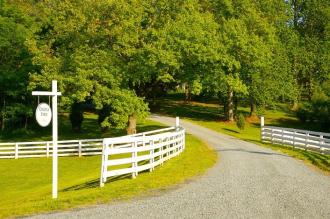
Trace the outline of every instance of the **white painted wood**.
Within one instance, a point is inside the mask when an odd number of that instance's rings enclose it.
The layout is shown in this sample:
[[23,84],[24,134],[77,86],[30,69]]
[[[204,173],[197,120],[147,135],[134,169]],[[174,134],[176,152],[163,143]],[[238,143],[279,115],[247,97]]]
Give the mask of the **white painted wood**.
[[[164,130],[155,131],[149,135],[144,134],[127,136],[125,137],[104,139],[102,161],[100,184],[101,188],[103,186],[107,179],[109,177],[127,174],[131,174],[132,178],[136,178],[139,172],[147,170],[152,171],[156,166],[161,165],[166,161],[180,154],[184,148],[184,144],[185,130],[179,126],[178,128],[162,129]],[[118,155],[118,153],[128,157],[122,157],[115,160],[112,155]],[[132,166],[128,168],[122,168],[118,165],[125,165],[125,163]],[[126,145],[124,148],[117,145]],[[144,162],[139,165],[140,161]],[[111,166],[112,169],[108,171]],[[129,145],[126,143],[129,142]]]
[[261,133],[261,138],[263,142],[270,142],[274,144],[280,143],[286,145],[290,145],[296,148],[296,147],[300,149],[303,148],[306,150],[312,150],[317,152],[326,153],[330,153],[330,133],[316,132],[305,130],[286,128],[277,127],[271,126],[263,126]]
[[52,190],[52,196],[53,198],[57,198],[58,194],[58,153],[57,149],[58,131],[58,120],[57,115],[58,117],[57,108],[57,97],[61,95],[61,93],[58,93],[57,88],[57,81],[53,79],[52,84],[52,116],[53,120],[52,123],[52,128],[53,148],[53,172],[52,179],[53,183]]
[[[61,96],[61,92],[59,92],[52,90],[51,92],[43,91],[33,91],[32,94],[34,96]],[[53,83],[54,83],[52,80],[52,85],[53,87]],[[57,84],[57,81],[56,82]]]
[[82,155],[82,142],[80,141],[78,141],[78,145],[79,145],[78,149],[79,153],[78,151],[79,154],[79,157],[83,156]]
[[46,156],[48,159],[50,151],[50,146],[48,141],[46,144]]
[[18,159],[19,155],[18,156],[19,151],[19,147],[17,142],[15,145],[15,159]]

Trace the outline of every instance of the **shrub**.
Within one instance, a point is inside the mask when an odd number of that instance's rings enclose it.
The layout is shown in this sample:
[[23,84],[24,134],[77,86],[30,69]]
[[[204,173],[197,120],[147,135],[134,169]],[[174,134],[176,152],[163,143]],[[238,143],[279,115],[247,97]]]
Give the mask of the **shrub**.
[[300,121],[310,123],[317,123],[323,131],[330,131],[330,100],[327,96],[318,94],[319,95],[314,95],[312,99],[309,103],[302,104],[299,108],[296,115]]
[[244,130],[245,126],[245,119],[244,115],[240,113],[240,115],[239,113],[236,119],[236,124],[237,126],[241,131]]

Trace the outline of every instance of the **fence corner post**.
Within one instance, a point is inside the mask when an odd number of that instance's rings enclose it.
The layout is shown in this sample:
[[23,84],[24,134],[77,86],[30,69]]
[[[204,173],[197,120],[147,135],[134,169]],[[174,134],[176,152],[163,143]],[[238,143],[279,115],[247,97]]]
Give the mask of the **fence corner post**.
[[176,124],[175,125],[177,129],[180,125],[180,121],[179,117],[176,117]]
[[100,187],[104,187],[104,183],[106,182],[107,163],[108,157],[108,146],[104,141],[103,139],[102,146],[102,162],[101,166],[100,183]]

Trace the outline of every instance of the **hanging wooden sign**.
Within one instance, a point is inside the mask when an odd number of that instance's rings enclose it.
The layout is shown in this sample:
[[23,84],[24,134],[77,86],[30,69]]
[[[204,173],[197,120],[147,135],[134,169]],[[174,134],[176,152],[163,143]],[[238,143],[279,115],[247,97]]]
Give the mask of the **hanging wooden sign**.
[[48,104],[44,103],[40,103],[37,108],[36,111],[36,119],[39,125],[43,127],[45,127],[49,125],[51,121],[52,117],[52,113],[51,109]]

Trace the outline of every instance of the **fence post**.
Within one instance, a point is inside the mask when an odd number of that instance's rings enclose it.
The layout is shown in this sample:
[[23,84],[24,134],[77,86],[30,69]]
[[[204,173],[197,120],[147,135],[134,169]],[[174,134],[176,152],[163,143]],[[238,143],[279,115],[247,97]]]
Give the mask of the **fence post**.
[[176,131],[178,129],[180,125],[180,121],[179,117],[176,117],[176,125],[175,123]]
[[49,155],[49,142],[46,142],[46,156],[48,159]]
[[182,146],[183,144],[182,150],[186,149],[185,148],[185,132],[184,130],[182,134],[183,135],[183,139]]
[[132,149],[133,147],[132,158],[132,166],[133,170],[132,174],[132,178],[135,179],[138,173],[137,168],[137,162],[136,157],[137,159],[137,153],[136,148],[137,142],[133,142],[132,144],[131,142]]
[[15,143],[15,159],[18,159],[19,156],[18,151],[19,150],[18,147],[19,146],[18,143]]
[[261,140],[263,143],[263,134],[264,120],[264,116],[261,116],[260,119],[260,132]]
[[309,133],[306,133],[305,140],[305,150],[307,150],[308,146]]
[[294,131],[293,136],[293,149],[295,146],[295,141],[296,131]]
[[143,139],[142,137],[143,141],[143,147],[145,147],[145,142],[146,144],[145,139],[145,133],[142,134]]
[[80,158],[82,155],[82,143],[80,139],[78,142],[78,152]]
[[166,156],[166,160],[168,160],[169,159],[170,151],[169,152],[170,146],[168,142],[170,141],[170,139],[168,136],[166,139],[166,151],[167,149]]
[[150,150],[150,157],[151,155],[149,162],[150,162],[150,166],[151,166],[149,170],[151,173],[154,169],[154,141],[152,140],[150,140],[149,145],[151,149]]
[[271,128],[271,143],[274,144],[273,137],[273,128]]
[[284,131],[285,130],[281,129],[281,135],[282,145],[284,145]]
[[323,143],[324,145],[323,135],[320,135],[320,151],[322,155],[323,153]]
[[163,165],[163,161],[164,163],[163,158],[163,148],[162,142],[163,144],[163,140],[161,139],[159,139],[159,144],[161,144],[162,146],[160,147],[161,155],[160,153],[161,165]]
[[102,161],[101,172],[100,183],[100,187],[104,187],[104,183],[106,182],[107,163],[106,161],[108,160],[108,149],[107,149],[108,147],[104,142],[103,140],[102,156]]

